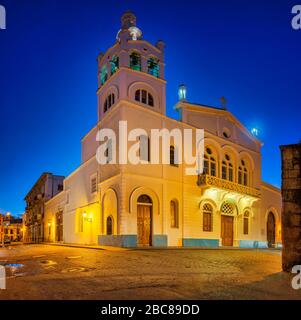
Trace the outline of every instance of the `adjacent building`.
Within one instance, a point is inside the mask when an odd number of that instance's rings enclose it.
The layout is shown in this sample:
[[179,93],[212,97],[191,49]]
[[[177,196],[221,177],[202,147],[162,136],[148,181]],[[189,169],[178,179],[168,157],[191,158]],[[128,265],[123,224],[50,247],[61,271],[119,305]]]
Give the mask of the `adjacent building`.
[[[98,124],[90,130],[82,140],[82,164],[64,180],[64,190],[51,198],[36,198],[41,191],[32,190],[27,198],[31,209],[34,203],[45,203],[44,221],[39,208],[30,217],[40,216],[30,224],[30,238],[42,236],[41,228],[43,224],[45,238],[49,241],[63,241],[67,243],[94,244],[128,247],[147,246],[163,247],[170,246],[229,246],[255,248],[262,247],[274,247],[281,243],[281,195],[279,189],[261,180],[261,142],[230,112],[225,109],[187,101],[185,85],[180,87],[179,100],[175,107],[179,114],[179,120],[166,116],[166,92],[164,42],[159,41],[154,45],[143,39],[141,30],[137,28],[135,15],[127,11],[122,17],[120,30],[113,46],[98,56]],[[150,149],[151,129],[179,129],[182,134],[185,129],[191,129],[194,135],[196,129],[205,129],[205,148],[204,171],[201,175],[185,175],[187,164],[176,164],[175,159],[185,154],[172,138],[169,148],[169,164],[151,163],[150,154],[141,151],[145,145]],[[128,149],[136,145],[140,160],[138,164],[114,162],[112,150],[116,145],[117,157],[121,152],[128,132],[137,128],[142,128],[140,136],[128,142]],[[100,145],[96,134],[102,127],[117,133],[117,137],[108,138],[106,164],[99,164],[96,155]],[[118,137],[120,120],[126,122],[127,131]],[[160,148],[159,157],[164,156]]]
[[25,229],[24,234],[24,242],[31,243],[38,243],[44,241],[44,226],[45,222],[44,220],[45,202],[63,190],[63,185],[64,177],[62,176],[53,175],[52,173],[43,173],[28,193],[25,198],[26,204],[26,211],[23,218],[24,222]]
[[23,225],[22,218],[16,218],[12,216],[9,214],[4,215],[0,214],[0,244],[1,244],[8,241],[13,242],[19,242],[23,241]]
[[282,263],[283,270],[286,271],[291,272],[293,266],[301,264],[301,143],[296,144],[281,146],[282,166],[282,193],[283,201],[282,220],[283,240]]

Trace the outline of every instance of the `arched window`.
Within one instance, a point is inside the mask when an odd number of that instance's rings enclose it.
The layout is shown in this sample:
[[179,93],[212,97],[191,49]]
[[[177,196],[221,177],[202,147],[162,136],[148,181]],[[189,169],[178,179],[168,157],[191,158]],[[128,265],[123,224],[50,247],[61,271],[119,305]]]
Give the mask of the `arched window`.
[[209,204],[207,203],[203,205],[203,231],[208,232],[212,232],[213,230],[212,219],[213,221],[213,207]]
[[227,202],[224,202],[221,207],[221,213],[226,215],[230,215],[230,216],[234,215],[235,208],[234,207],[231,203]]
[[178,159],[176,151],[177,153],[177,151],[175,147],[174,146],[170,146],[170,165],[172,166],[176,166],[177,168],[178,164]]
[[210,148],[206,148],[205,154],[204,157],[204,174],[210,175],[212,176],[216,176],[216,160],[213,155],[212,151]]
[[152,202],[151,198],[147,195],[143,194],[144,195],[140,195],[138,198],[137,203],[139,203],[152,204]]
[[158,59],[154,58],[149,58],[147,63],[148,67],[148,73],[156,77],[159,77],[159,64]]
[[244,235],[248,235],[249,233],[249,217],[250,215],[248,211],[247,210],[244,214],[243,219],[243,233]]
[[141,103],[146,104],[153,107],[154,105],[154,100],[152,95],[145,90],[141,89],[137,90],[136,89],[135,95],[135,99],[136,101]]
[[108,218],[107,216],[107,221],[106,225],[107,227],[107,235],[112,235],[113,233],[113,219],[110,215]]
[[114,93],[110,94],[109,94],[104,103],[104,112],[106,112],[111,106],[115,104],[115,97]]
[[119,66],[119,57],[117,56],[113,56],[111,62],[110,60],[111,68],[111,75],[112,75],[118,70]]
[[130,68],[137,71],[141,71],[141,57],[139,53],[135,52],[134,52],[130,54]]
[[148,105],[150,106],[154,106],[154,102],[153,97],[152,95],[148,93]]
[[230,156],[227,154],[226,153],[224,160],[222,162],[222,179],[226,180],[233,181],[233,164],[232,164]]
[[244,160],[241,160],[240,167],[239,165],[238,172],[238,183],[243,185],[248,186],[249,182],[248,175],[248,170],[246,166],[246,164]]
[[176,200],[172,200],[170,203],[170,222],[171,228],[179,228],[179,217],[178,206],[178,202]]
[[275,246],[276,232],[275,233],[276,228],[276,224],[275,217],[273,213],[274,212],[269,212],[267,222],[267,235],[268,247],[271,248]]
[[101,69],[101,76],[100,74],[101,85],[102,85],[107,81],[108,77],[108,72],[107,67],[105,64]]

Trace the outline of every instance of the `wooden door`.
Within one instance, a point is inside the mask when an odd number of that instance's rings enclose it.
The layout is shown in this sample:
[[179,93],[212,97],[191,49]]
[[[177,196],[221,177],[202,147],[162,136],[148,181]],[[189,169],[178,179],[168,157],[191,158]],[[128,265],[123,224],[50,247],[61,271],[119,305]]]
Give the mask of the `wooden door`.
[[63,241],[63,214],[62,212],[58,212],[56,215],[56,241],[61,242],[59,241]]
[[268,247],[271,248],[275,246],[275,219],[273,213],[270,212],[268,216],[267,225],[267,237]]
[[137,210],[137,244],[141,246],[150,246],[151,244],[151,233],[152,235],[151,228],[151,224],[152,226],[151,219],[151,206],[143,205],[138,205]]
[[231,216],[226,216],[222,215],[221,218],[221,231],[222,245],[225,246],[233,246],[233,219],[235,219]]

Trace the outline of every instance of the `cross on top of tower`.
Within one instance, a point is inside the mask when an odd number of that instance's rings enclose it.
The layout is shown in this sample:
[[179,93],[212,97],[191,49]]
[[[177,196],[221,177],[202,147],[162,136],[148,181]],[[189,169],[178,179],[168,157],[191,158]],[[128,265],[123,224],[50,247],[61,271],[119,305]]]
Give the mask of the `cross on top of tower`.
[[222,108],[225,110],[227,109],[227,100],[223,95],[220,99]]

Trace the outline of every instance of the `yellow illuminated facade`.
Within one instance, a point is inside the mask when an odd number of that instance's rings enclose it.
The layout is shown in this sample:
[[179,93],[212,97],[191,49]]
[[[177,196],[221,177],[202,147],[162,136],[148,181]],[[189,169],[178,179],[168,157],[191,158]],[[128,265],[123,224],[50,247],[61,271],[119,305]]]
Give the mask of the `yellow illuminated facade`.
[[[164,78],[164,43],[160,41],[153,45],[142,39],[142,32],[132,34],[131,29],[136,26],[136,17],[129,11],[122,16],[122,25],[114,45],[98,57],[98,123],[82,140],[82,165],[64,180],[64,190],[46,203],[45,212],[45,228],[44,233],[48,241],[62,241],[67,243],[92,244],[127,247],[148,246],[160,247],[173,246],[201,246],[209,247],[228,246],[258,248],[279,246],[281,242],[280,222],[281,202],[280,190],[261,181],[261,142],[253,135],[227,110],[188,102],[185,87],[181,86],[180,100],[175,107],[179,112],[180,120],[175,120],[166,116],[166,82]],[[205,130],[205,145],[204,174],[191,176],[185,174],[186,164],[162,164],[99,164],[96,159],[96,153],[100,143],[95,139],[100,128],[109,128],[118,133],[119,121],[127,121],[128,131],[135,128],[143,128],[149,136],[152,129],[180,129]],[[177,152],[175,146],[171,145],[170,154]],[[118,137],[116,146],[120,147],[120,142]],[[135,143],[130,141],[129,147]]]

